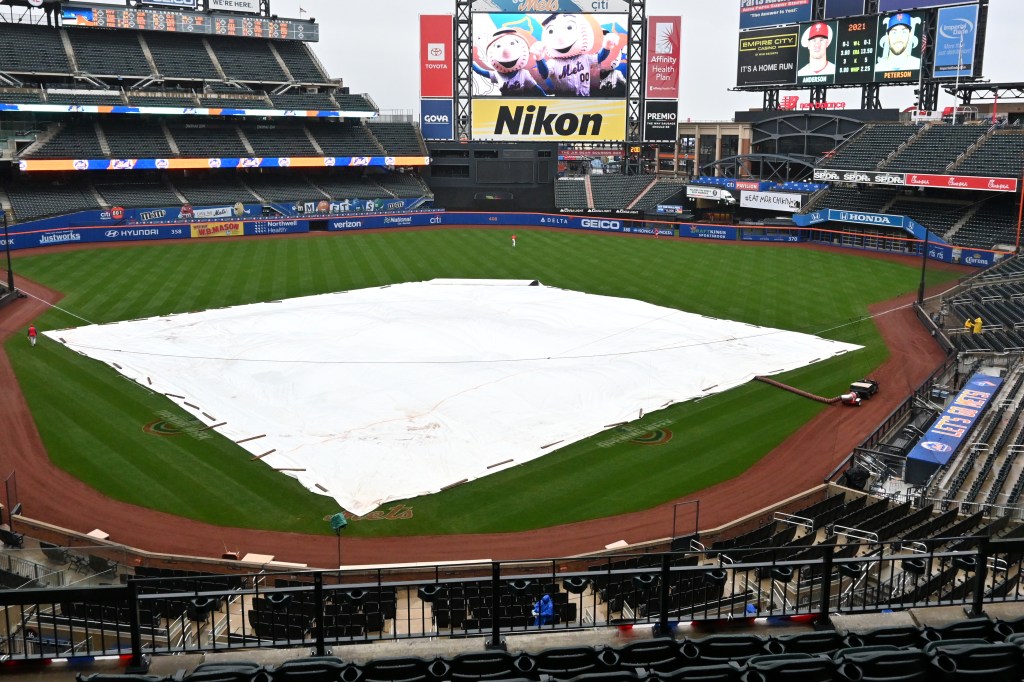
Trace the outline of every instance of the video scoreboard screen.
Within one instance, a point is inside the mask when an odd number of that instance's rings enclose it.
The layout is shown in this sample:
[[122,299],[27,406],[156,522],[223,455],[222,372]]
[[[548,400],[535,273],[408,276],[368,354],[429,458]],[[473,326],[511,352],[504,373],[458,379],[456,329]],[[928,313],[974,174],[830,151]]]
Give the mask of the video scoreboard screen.
[[215,13],[205,14],[166,9],[144,8],[126,8],[92,5],[67,5],[62,8],[63,26],[143,30],[176,33],[187,33],[315,42],[319,40],[319,25],[309,21],[292,19],[271,19],[262,17]]

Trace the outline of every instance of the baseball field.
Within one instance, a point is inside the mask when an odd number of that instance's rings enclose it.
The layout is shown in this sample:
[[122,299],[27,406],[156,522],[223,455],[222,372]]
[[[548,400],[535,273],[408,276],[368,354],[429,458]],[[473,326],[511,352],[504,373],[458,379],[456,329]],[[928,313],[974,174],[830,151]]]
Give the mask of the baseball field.
[[[864,346],[861,350],[776,377],[820,396],[837,396],[851,381],[872,373],[889,354],[867,307],[916,290],[921,272],[917,259],[872,258],[850,251],[715,243],[549,231],[518,231],[519,245],[512,250],[508,231],[491,228],[311,235],[298,238],[246,239],[73,250],[17,257],[16,273],[64,296],[35,323],[43,331],[435,278],[537,279],[547,285],[611,296],[627,297],[699,314],[812,334]],[[740,475],[822,410],[836,410],[754,381],[737,389],[644,416],[641,420],[558,450],[536,461],[428,496],[387,504],[381,512],[395,522],[352,521],[346,533],[360,538],[525,531],[640,511],[683,497]],[[59,468],[112,499],[216,526],[329,535],[324,518],[338,511],[333,499],[311,493],[197,422],[166,399],[98,364],[46,339],[33,349],[16,333],[5,346],[50,460]],[[954,279],[959,273],[931,268],[929,286]]]

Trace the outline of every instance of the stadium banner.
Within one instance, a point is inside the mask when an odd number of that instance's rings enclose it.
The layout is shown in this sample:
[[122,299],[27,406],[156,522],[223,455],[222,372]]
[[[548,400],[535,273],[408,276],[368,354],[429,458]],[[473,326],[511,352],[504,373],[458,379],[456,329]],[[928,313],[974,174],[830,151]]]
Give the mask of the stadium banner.
[[420,99],[420,126],[424,139],[441,140],[454,140],[454,126],[453,99]]
[[644,117],[644,140],[650,142],[673,142],[677,139],[678,133],[677,123],[678,117],[678,100],[647,100],[645,104]]
[[571,14],[542,11],[538,13],[476,13],[472,17],[473,51],[471,87],[472,97],[564,97],[625,98],[628,72],[628,14]]
[[580,13],[589,13],[598,10],[605,12],[626,13],[630,10],[628,0],[474,0],[472,7],[472,12],[490,12],[519,13],[531,11],[541,12]]
[[978,4],[939,8],[937,21],[935,53],[933,73],[935,78],[964,77],[973,77],[979,9]]
[[454,96],[453,37],[453,17],[449,15],[420,15],[420,97],[425,98],[450,98]]
[[206,0],[206,9],[254,14],[259,14],[260,10],[260,4],[259,0]]
[[879,172],[858,170],[814,169],[813,180],[820,182],[849,182],[901,186],[906,184],[906,174],[902,173]]
[[35,231],[87,227],[85,226],[118,227],[187,222],[197,220],[207,221],[218,218],[236,219],[248,216],[259,216],[262,211],[262,204],[238,204],[231,206],[205,207],[194,207],[188,203],[182,206],[134,209],[115,206],[105,210],[82,211],[66,215],[16,223],[8,228],[11,234]]
[[305,233],[309,232],[309,221],[305,220],[260,220],[256,221],[248,221],[243,224],[243,234],[247,236],[257,236],[277,234],[288,234]]
[[762,191],[770,189],[777,184],[769,181],[743,180],[739,180],[732,178],[709,176],[701,176],[692,182],[698,185],[706,185],[726,188],[732,190]]
[[231,108],[139,106],[87,105],[60,105],[35,103],[13,104],[0,103],[0,112],[71,113],[130,114],[177,116],[191,115],[208,116],[258,117],[277,118],[281,117],[294,118],[372,118],[378,115],[373,111],[310,110],[258,109],[235,109]]
[[423,197],[410,199],[385,198],[330,200],[324,199],[313,201],[300,201],[292,203],[271,203],[270,208],[283,216],[301,216],[317,214],[326,216],[353,213],[384,212],[402,212],[418,209],[424,202]]
[[241,222],[212,222],[210,223],[194,223],[189,225],[191,238],[200,238],[242,236],[244,233],[244,224]]
[[680,224],[678,235],[681,238],[692,238],[731,241],[736,241],[738,232],[737,228],[729,226],[716,226],[685,224]]
[[664,236],[667,237],[674,237],[675,233],[674,226],[668,225],[657,225],[653,226],[630,226],[624,227],[622,231],[628,233],[637,234],[652,235],[658,237]]
[[823,19],[829,19],[859,16],[866,14],[866,0],[825,0]]
[[918,187],[939,187],[952,189],[1006,192],[1016,192],[1018,187],[1018,180],[1014,178],[1005,178],[981,176],[963,176],[907,173],[906,178],[906,185]]
[[140,0],[142,5],[149,5],[173,7],[178,8],[191,9],[193,10],[197,8],[197,0]]
[[681,16],[648,16],[646,94],[647,99],[663,99],[678,100],[679,94],[681,23]]
[[741,87],[746,86],[794,83],[796,78],[799,28],[797,24],[741,33],[739,37],[737,69],[737,85]]
[[721,188],[713,187],[706,187],[695,185],[686,185],[686,194],[687,198],[704,199],[717,200],[721,198],[722,194]]
[[956,397],[924,434],[921,439],[907,455],[909,467],[910,460],[921,461],[939,465],[946,464],[967,437],[974,426],[980,418],[1003,382],[1001,377],[978,373],[973,375]]
[[[66,244],[135,241],[166,239],[184,239],[190,237],[187,228],[180,225],[167,225],[112,228],[104,226],[95,226],[87,228],[68,228],[25,231],[16,231],[12,228],[21,227],[20,225],[11,226],[9,233],[9,245],[12,250],[26,249]],[[0,239],[0,246],[4,246],[2,237]]]
[[561,216],[542,214],[486,214],[447,212],[441,213],[425,212],[400,215],[375,215],[362,217],[350,216],[343,218],[327,220],[328,231],[339,231],[401,227],[414,227],[448,225],[490,225],[552,227],[608,232],[626,232],[627,221],[595,217],[571,216]]
[[745,30],[770,26],[795,23],[811,20],[813,7],[811,0],[740,0],[740,31]]
[[773,210],[795,213],[801,209],[803,201],[803,195],[780,192],[761,192],[741,191],[740,207]]
[[863,212],[845,211],[833,209],[828,209],[827,216],[827,220],[831,222],[842,222],[902,229],[906,229],[906,217],[902,216]]
[[24,159],[19,161],[19,170],[23,172],[66,171],[147,170],[167,170],[225,168],[275,168],[294,167],[313,168],[336,167],[365,167],[424,166],[429,165],[430,157],[290,157],[268,158],[182,158],[160,159],[94,159],[82,160]]
[[624,141],[626,132],[627,104],[625,100],[548,99],[541,100],[477,99],[472,100],[472,138],[476,140],[511,141],[530,141],[585,142]]

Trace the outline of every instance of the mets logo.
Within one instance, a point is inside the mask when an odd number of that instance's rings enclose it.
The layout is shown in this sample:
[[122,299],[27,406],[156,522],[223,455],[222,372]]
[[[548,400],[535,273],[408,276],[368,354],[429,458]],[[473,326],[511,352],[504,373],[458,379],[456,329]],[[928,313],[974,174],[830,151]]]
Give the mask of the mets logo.
[[143,426],[143,431],[149,435],[162,436],[177,436],[181,435],[185,432],[166,420],[158,420]]
[[673,435],[672,431],[665,429],[654,429],[630,439],[630,443],[655,446],[662,445],[671,441]]
[[944,443],[931,441],[920,442],[921,448],[935,452],[944,453],[952,451],[952,447]]

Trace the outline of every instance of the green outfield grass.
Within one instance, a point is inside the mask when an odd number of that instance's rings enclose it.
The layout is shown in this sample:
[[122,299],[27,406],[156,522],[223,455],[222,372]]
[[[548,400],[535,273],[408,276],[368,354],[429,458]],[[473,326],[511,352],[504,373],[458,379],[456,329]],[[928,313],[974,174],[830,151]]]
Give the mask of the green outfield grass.
[[[217,241],[98,249],[16,258],[15,272],[66,294],[59,306],[36,321],[41,330],[62,329],[90,322],[100,323],[440,277],[540,279],[545,284],[606,295],[629,297],[701,314],[811,333],[866,346],[863,350],[786,374],[781,379],[821,395],[834,395],[878,366],[888,354],[872,321],[860,321],[869,305],[916,289],[920,273],[915,260],[902,264],[862,257],[853,252],[831,253],[795,248],[633,238],[554,231],[518,231],[519,247],[511,249],[508,230],[480,229],[392,233],[324,234],[292,239]],[[53,462],[107,495],[129,502],[219,525],[330,534],[323,517],[338,510],[332,499],[306,492],[294,480],[274,472],[222,437],[156,437],[142,428],[170,413],[185,418],[170,402],[119,376],[110,368],[43,339],[34,350],[18,334],[5,345]],[[614,430],[568,446],[541,459],[438,494],[405,501],[415,515],[399,522],[354,521],[346,534],[368,536],[516,531],[646,509],[740,474],[824,407],[757,382],[646,416],[640,425],[668,419],[676,438],[658,447],[616,442]],[[931,270],[929,284],[953,279],[952,273]]]

